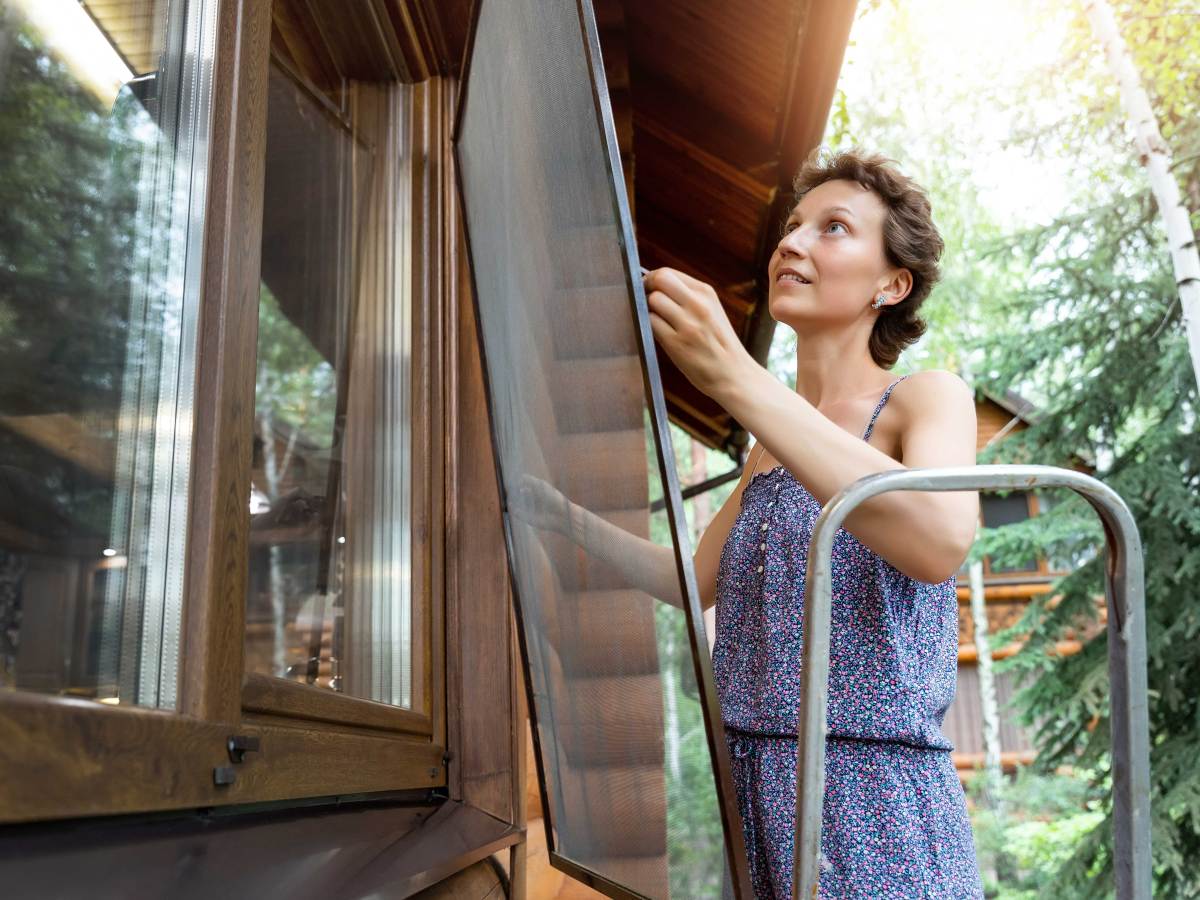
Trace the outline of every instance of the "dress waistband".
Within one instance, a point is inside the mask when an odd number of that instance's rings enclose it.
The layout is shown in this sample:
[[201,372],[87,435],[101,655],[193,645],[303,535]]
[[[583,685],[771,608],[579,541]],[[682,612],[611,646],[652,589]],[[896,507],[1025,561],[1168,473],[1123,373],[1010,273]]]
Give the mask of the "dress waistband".
[[[826,734],[826,741],[873,745],[891,745],[932,752],[951,752],[948,748],[933,747],[900,740],[836,734]],[[798,741],[798,735],[790,733],[776,733],[755,731],[724,724],[725,732],[735,737],[756,738],[760,739]]]

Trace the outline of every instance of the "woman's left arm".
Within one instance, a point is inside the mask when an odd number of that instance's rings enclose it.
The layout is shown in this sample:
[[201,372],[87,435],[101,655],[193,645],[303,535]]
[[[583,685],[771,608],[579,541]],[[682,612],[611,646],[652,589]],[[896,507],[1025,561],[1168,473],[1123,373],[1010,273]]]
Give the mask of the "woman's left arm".
[[[713,398],[750,432],[823,504],[846,486],[866,475],[900,469],[974,465],[976,444],[974,396],[964,382],[952,373],[931,371],[910,376],[891,398],[901,416],[901,462],[839,427],[754,361],[738,340],[712,288],[675,270],[659,269],[647,279],[651,326],[657,340],[696,387]],[[936,583],[955,575],[975,538],[979,509],[977,492],[934,492],[892,491],[865,501],[846,518],[845,528],[900,571],[920,581]]]
[[[738,383],[732,382],[714,397],[800,480],[822,505],[849,484],[869,474],[902,469],[973,465],[975,460],[976,421],[973,395],[962,380],[950,372],[933,371],[914,374],[895,390],[889,404],[901,416],[901,462],[894,459],[830,421],[804,399],[751,360]],[[936,583],[952,576],[962,564],[975,537],[979,509],[977,492],[892,491],[863,502],[847,517],[844,527],[903,573],[923,582]]]

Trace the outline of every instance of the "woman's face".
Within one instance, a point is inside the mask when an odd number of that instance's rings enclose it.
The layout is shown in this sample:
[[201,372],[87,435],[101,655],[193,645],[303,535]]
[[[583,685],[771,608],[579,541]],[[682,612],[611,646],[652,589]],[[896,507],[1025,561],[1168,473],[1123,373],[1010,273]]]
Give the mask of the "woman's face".
[[886,208],[878,195],[853,181],[832,180],[810,190],[792,211],[769,263],[769,309],[774,319],[804,331],[821,325],[838,326],[877,314],[869,305],[882,290],[892,300],[908,291],[894,279],[903,280],[908,272],[892,268],[885,257],[883,236]]

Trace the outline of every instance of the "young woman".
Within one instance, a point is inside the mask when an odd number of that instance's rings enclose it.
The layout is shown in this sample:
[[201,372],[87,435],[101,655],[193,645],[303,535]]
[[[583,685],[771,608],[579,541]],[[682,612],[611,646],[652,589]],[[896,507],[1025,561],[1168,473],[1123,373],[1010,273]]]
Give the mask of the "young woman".
[[[795,180],[797,200],[768,265],[770,315],[797,334],[797,383],[794,392],[775,379],[742,348],[712,288],[675,270],[658,269],[646,278],[652,329],[657,340],[687,377],[758,438],[741,481],[704,533],[694,558],[705,605],[718,605],[713,662],[756,895],[791,897],[794,829],[796,744],[806,557],[811,530],[823,504],[844,487],[867,474],[905,468],[972,465],[975,457],[976,425],[972,391],[952,372],[924,371],[896,379],[890,371],[902,349],[924,333],[918,310],[937,278],[942,245],[924,192],[882,158],[853,152],[807,163]],[[820,891],[828,898],[963,898],[983,896],[965,801],[941,726],[956,686],[958,622],[955,575],[973,541],[979,508],[976,492],[902,492],[884,494],[858,506],[835,539],[831,658]]]
[[[792,887],[798,706],[807,547],[820,507],[847,485],[868,474],[905,468],[972,465],[975,455],[976,426],[972,391],[952,372],[924,371],[896,379],[890,370],[900,353],[926,329],[917,311],[936,281],[942,245],[923,190],[880,157],[851,152],[806,164],[795,181],[797,199],[768,265],[770,314],[797,335],[797,385],[791,391],[751,358],[734,332],[712,287],[673,269],[656,269],[645,278],[653,335],[686,376],[758,438],[741,479],[703,535],[693,558],[703,606],[718,606],[713,662],[755,893],[760,898],[790,898]],[[832,625],[820,894],[823,898],[982,898],[965,798],[941,726],[956,687],[958,621],[955,576],[974,538],[979,505],[976,492],[887,492],[858,506],[834,540]],[[528,478],[513,509],[531,524],[559,531],[623,572],[632,585],[678,606],[678,583],[671,550],[636,537],[571,502],[549,484]]]

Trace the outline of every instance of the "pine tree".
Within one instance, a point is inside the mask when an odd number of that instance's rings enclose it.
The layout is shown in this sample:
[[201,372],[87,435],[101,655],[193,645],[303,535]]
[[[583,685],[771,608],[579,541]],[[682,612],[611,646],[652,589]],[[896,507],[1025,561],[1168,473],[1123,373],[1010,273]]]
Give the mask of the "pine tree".
[[[1015,236],[1018,250],[1028,261],[1031,274],[1024,294],[1010,297],[1004,310],[1009,324],[985,341],[989,381],[995,390],[1014,389],[1037,396],[1041,413],[1032,427],[997,444],[982,461],[1093,462],[1095,474],[1125,498],[1140,528],[1145,554],[1150,700],[1153,849],[1156,871],[1155,897],[1200,896],[1200,773],[1193,763],[1200,743],[1200,602],[1194,586],[1200,573],[1200,442],[1197,438],[1197,397],[1171,264],[1154,200],[1133,159],[1122,167],[1112,156],[1099,166],[1095,148],[1124,149],[1126,133],[1102,56],[1081,15],[1069,58],[1073,76],[1096,87],[1084,106],[1046,133],[1100,173],[1088,199],[1050,224]],[[1056,657],[1044,652],[1068,630],[1092,621],[1103,586],[1103,557],[1085,551],[1101,541],[1094,515],[1083,501],[1072,498],[1054,506],[1049,514],[989,536],[988,552],[1003,559],[1036,550],[1086,561],[1055,587],[1061,602],[1036,601],[1014,631],[1031,632],[1024,651],[1005,664],[1028,676],[1017,702],[1036,729],[1039,768],[1049,771],[1064,763],[1092,773],[1110,811],[1109,724],[1106,643],[1102,632],[1076,656]],[[1117,3],[1117,14],[1176,160],[1175,174],[1187,197],[1200,197],[1200,132],[1194,87],[1200,76],[1200,33],[1194,21],[1161,1]],[[1068,897],[1106,896],[1111,889],[1111,832],[1107,819],[1082,844],[1061,875],[1061,892]]]

